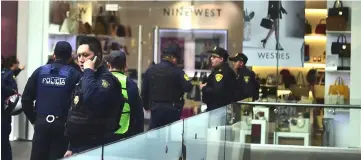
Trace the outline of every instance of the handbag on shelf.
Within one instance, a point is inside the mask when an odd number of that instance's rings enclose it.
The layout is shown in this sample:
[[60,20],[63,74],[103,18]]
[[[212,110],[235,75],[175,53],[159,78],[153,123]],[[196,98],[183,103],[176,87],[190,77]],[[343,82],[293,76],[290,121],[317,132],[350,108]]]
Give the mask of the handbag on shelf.
[[191,81],[192,81],[192,85],[193,85],[191,92],[190,91],[187,95],[187,99],[196,101],[200,101],[201,99],[199,81],[197,77],[197,73],[198,74],[196,71],[195,73]]
[[310,61],[310,48],[308,44],[305,44],[304,47],[304,61],[306,62]]
[[[307,86],[305,82],[304,76],[302,72],[299,72],[297,77],[296,82],[297,84],[296,85],[292,85],[291,84],[290,89],[292,93],[292,95],[293,95],[297,97],[303,97],[301,96],[308,97],[309,95],[310,88],[308,87]],[[301,80],[301,83],[298,82]]]
[[312,34],[312,27],[310,23],[309,23],[307,19],[305,21],[305,34]]
[[351,44],[347,42],[347,39],[345,35],[341,34],[342,35],[338,35],[340,36],[338,37],[336,42],[332,42],[331,49],[331,53],[334,54],[338,54],[340,58],[341,57],[350,57],[351,51]]
[[345,104],[345,97],[343,95],[337,94],[333,94],[335,95],[328,95],[328,99],[327,102],[328,104],[341,105]]
[[316,34],[324,34],[325,36],[326,32],[326,23],[322,23],[322,22],[326,22],[326,19],[321,19],[318,25],[316,26],[315,31]]
[[344,79],[343,81],[342,77],[338,77],[335,81],[333,85],[330,85],[329,90],[329,94],[328,92],[329,97],[331,95],[337,95],[339,99],[340,97],[343,98],[341,97],[342,95],[344,99],[347,100],[349,99],[349,88],[348,86],[344,84]]
[[261,21],[260,27],[261,26],[267,29],[272,29],[273,23],[273,21],[272,20],[267,18],[263,18]]
[[[349,18],[349,8],[347,7],[343,7],[343,5],[342,1],[338,0],[336,0],[334,3],[334,4],[333,8],[329,8],[328,10],[327,25],[327,30],[332,31],[344,31],[347,29],[347,25]],[[339,6],[336,6],[337,5]]]
[[265,84],[264,82],[263,85],[260,86],[261,91],[262,95],[262,97],[275,96],[277,96],[277,77],[274,75],[271,74],[267,76],[265,80]]
[[314,93],[315,93],[314,97],[317,98],[324,98],[325,94],[325,85],[322,84],[322,80],[323,81],[325,77],[323,75],[321,79],[320,78],[318,84],[314,85]]

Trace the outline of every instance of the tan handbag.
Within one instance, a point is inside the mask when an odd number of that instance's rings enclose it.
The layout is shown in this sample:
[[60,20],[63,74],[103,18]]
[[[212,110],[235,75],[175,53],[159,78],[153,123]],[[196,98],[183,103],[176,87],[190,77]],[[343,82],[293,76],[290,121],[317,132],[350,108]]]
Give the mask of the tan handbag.
[[343,96],[343,98],[347,101],[349,98],[349,88],[348,86],[344,84],[344,79],[343,81],[342,77],[338,77],[335,81],[336,82],[332,85],[330,85],[329,92],[328,94],[331,95]]
[[321,83],[324,78],[324,75],[321,79],[320,77],[319,83],[315,85],[314,86],[314,93],[315,91],[314,95],[315,93],[314,97],[317,98],[324,98],[325,94],[325,85],[322,85]]
[[[294,85],[292,85],[291,84],[290,89],[292,93],[292,95],[299,97],[305,96],[303,97],[309,97],[309,93],[310,89],[311,88],[307,87],[304,77],[303,73],[301,72],[299,72],[297,78],[296,83],[298,84]],[[299,84],[300,79],[301,81]]]

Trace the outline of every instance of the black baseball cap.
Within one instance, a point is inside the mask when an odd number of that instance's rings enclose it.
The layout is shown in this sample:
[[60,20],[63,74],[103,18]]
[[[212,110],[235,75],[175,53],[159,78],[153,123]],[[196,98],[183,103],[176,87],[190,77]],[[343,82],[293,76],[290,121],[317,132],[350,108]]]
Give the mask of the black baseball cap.
[[234,57],[230,57],[229,60],[232,61],[244,61],[242,62],[247,63],[248,59],[246,55],[242,53],[237,53]]
[[228,52],[223,48],[216,46],[215,46],[213,50],[209,51],[210,54],[211,52],[211,56],[221,57],[225,60],[223,61],[227,61],[227,60],[229,56]]
[[162,55],[169,56],[173,56],[178,58],[180,54],[181,50],[181,47],[177,44],[171,44],[171,45],[164,49],[162,53],[164,54]]
[[112,63],[116,61],[121,61],[119,62],[125,63],[126,61],[126,56],[125,52],[121,51],[117,51],[113,50],[113,52],[112,50],[108,56],[107,56],[106,60],[108,63]]
[[70,59],[70,58],[72,54],[72,48],[70,44],[68,42],[64,41],[59,41],[58,43],[57,41],[54,51],[55,56],[59,59],[63,59],[66,60]]

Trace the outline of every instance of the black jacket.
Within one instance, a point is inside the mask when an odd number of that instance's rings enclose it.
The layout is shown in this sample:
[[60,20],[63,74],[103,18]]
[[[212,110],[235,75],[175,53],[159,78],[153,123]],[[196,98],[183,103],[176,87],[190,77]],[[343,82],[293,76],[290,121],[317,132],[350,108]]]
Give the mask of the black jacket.
[[207,85],[206,86],[202,88],[202,94],[203,102],[207,104],[207,111],[213,110],[224,106],[229,104],[234,101],[235,101],[235,93],[234,95],[235,89],[234,89],[236,82],[236,76],[234,72],[230,67],[228,63],[224,63],[218,67],[214,68],[211,73],[206,80]]

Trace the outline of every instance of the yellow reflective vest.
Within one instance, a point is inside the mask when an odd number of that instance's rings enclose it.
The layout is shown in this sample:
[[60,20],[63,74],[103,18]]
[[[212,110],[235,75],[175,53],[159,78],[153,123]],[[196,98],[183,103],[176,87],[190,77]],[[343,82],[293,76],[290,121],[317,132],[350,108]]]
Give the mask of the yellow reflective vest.
[[127,76],[126,76],[123,74],[116,72],[112,72],[113,75],[118,79],[121,84],[122,88],[122,94],[126,101],[124,104],[123,109],[119,123],[120,127],[115,133],[118,134],[123,134],[127,132],[129,128],[130,122],[130,106],[127,100],[128,100],[127,85],[126,86],[127,80]]

